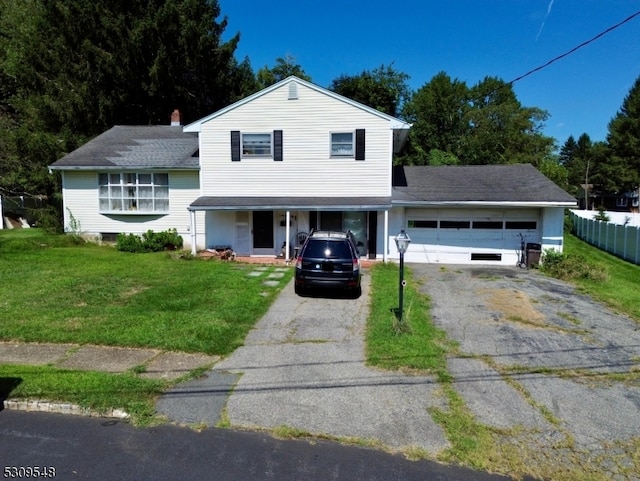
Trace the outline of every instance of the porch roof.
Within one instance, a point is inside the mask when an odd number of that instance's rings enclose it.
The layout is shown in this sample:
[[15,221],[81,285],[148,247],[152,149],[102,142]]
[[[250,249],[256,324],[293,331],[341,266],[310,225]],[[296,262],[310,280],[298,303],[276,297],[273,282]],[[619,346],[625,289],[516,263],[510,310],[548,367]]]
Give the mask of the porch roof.
[[320,210],[326,211],[351,210],[389,210],[391,206],[391,197],[261,197],[219,197],[203,196],[195,200],[188,208],[191,211],[218,210]]

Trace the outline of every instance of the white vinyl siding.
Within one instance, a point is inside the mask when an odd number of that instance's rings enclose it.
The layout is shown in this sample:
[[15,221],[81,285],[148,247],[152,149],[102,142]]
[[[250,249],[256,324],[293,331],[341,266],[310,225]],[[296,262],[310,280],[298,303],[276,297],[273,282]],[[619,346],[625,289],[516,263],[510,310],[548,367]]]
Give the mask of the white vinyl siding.
[[[277,89],[229,111],[202,124],[200,136],[200,150],[202,195],[229,196],[271,196],[366,197],[391,195],[391,154],[393,134],[389,121],[364,110],[315,90],[298,84],[298,99],[294,102],[288,100],[288,86]],[[239,162],[232,162],[230,131],[251,132],[270,132],[282,130],[283,162],[266,162],[259,158],[244,158]],[[353,157],[331,156],[330,132],[356,132],[357,128],[366,131],[365,159],[357,162]]]
[[[100,233],[131,233],[140,234],[150,229],[156,232],[164,231],[174,227],[182,237],[186,247],[190,242],[190,217],[187,209],[191,202],[200,195],[198,172],[191,172],[181,171],[168,173],[168,190],[170,197],[169,210],[164,213],[157,213],[151,212],[132,215],[126,212],[118,213],[101,213],[100,208],[98,190],[98,172],[66,171],[63,175],[63,194],[65,209],[65,227],[68,231],[71,215],[77,221],[83,234],[90,235],[96,235]],[[196,216],[196,222],[201,232],[204,223],[204,213],[198,212]],[[198,243],[204,243],[204,233],[198,239]]]

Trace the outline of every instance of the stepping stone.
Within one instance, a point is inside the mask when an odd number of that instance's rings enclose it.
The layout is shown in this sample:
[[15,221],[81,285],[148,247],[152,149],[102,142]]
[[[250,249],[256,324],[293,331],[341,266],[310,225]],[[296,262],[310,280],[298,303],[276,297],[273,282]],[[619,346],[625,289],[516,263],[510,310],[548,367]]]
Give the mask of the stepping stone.
[[271,287],[276,287],[280,285],[279,281],[272,281],[266,280],[268,281],[264,281],[263,284],[264,285]]

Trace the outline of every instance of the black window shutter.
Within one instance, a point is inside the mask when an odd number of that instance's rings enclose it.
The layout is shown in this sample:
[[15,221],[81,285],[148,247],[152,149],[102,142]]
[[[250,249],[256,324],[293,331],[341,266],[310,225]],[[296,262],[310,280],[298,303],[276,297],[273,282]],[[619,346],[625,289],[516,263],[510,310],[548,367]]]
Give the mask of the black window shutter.
[[355,160],[365,160],[365,129],[356,129],[355,155]]
[[276,130],[273,132],[274,152],[274,161],[283,161],[283,153],[282,134],[282,130]]
[[231,161],[240,161],[241,157],[240,152],[240,131],[231,131]]

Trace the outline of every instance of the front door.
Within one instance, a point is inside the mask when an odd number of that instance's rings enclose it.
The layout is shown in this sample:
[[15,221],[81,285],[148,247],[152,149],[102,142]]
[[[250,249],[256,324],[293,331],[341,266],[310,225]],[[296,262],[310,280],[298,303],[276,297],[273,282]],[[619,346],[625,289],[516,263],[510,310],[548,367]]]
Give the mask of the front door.
[[274,236],[273,215],[273,211],[253,211],[253,254],[273,255],[275,253],[274,246]]
[[238,211],[236,214],[236,239],[234,249],[237,255],[250,255],[251,251],[251,240],[249,219],[250,219],[248,211]]

